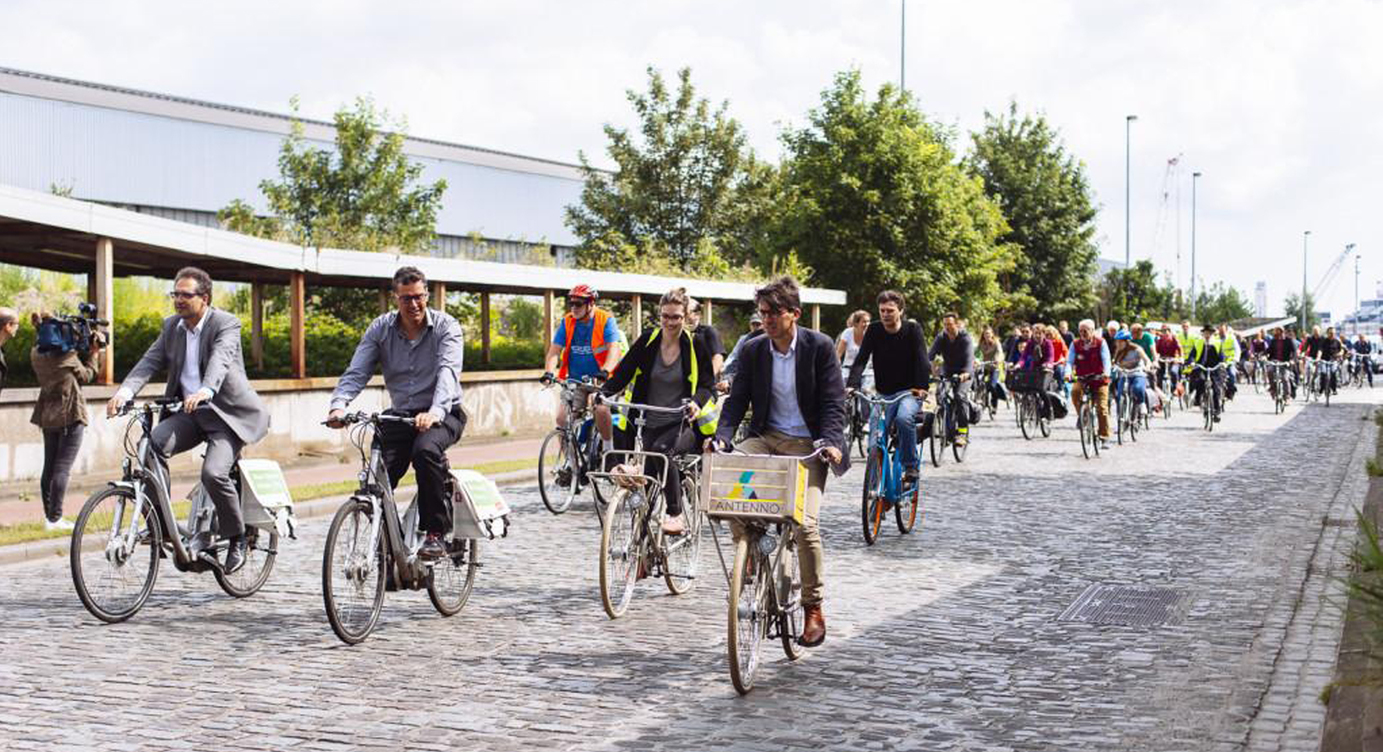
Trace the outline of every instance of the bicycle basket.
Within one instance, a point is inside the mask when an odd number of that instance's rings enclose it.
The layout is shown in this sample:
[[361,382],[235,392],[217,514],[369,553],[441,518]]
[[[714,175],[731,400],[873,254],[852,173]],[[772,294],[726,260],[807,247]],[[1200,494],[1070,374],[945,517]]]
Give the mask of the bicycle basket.
[[704,456],[701,492],[702,506],[712,518],[744,518],[802,523],[804,517],[807,468],[793,457],[762,455],[708,454]]
[[1015,370],[1010,373],[1010,390],[1014,392],[1036,392],[1043,391],[1048,374],[1041,370]]

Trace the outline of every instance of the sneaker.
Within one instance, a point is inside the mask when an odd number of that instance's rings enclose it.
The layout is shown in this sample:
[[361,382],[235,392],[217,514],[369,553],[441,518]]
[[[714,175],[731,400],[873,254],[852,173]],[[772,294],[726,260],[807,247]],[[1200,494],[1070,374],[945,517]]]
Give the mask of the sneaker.
[[915,467],[905,469],[902,480],[904,485],[914,484],[918,481],[919,475],[919,469]]
[[52,520],[44,519],[44,531],[70,531],[74,529],[74,523],[63,518]]
[[968,441],[968,436],[965,434],[959,434],[955,437],[955,441],[954,443],[958,446],[963,447],[967,445]]
[[679,515],[666,518],[662,524],[662,530],[665,535],[672,536],[677,536],[685,534],[686,530],[686,525],[684,516],[680,514]]
[[1110,448],[1109,442],[1107,438],[1100,438],[1100,447],[1102,451]]

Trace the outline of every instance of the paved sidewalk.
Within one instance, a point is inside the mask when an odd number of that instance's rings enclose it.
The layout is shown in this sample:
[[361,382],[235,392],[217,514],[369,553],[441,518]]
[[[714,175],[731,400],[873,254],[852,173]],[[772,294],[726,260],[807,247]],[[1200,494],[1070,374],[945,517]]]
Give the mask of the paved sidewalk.
[[[1361,499],[1360,464],[1373,448],[1375,393],[1349,391],[1329,407],[1295,405],[1279,417],[1265,398],[1245,393],[1212,434],[1198,429],[1198,415],[1178,415],[1096,460],[1083,460],[1069,419],[1046,440],[1024,441],[1007,418],[977,426],[966,464],[924,469],[926,516],[915,535],[887,530],[873,547],[860,540],[860,469],[830,481],[823,511],[829,639],[795,664],[767,643],[756,690],[739,698],[729,684],[725,652],[725,582],[708,539],[694,591],[675,598],[656,580],[640,582],[628,615],[611,622],[600,608],[596,579],[599,529],[584,499],[563,516],[549,515],[531,488],[505,489],[515,513],[511,537],[484,545],[485,565],[466,609],[450,620],[439,617],[421,592],[388,593],[377,632],[358,647],[340,645],[323,618],[319,570],[326,520],[308,521],[297,541],[287,542],[265,591],[242,601],[223,596],[211,578],[162,569],[153,597],[129,623],[102,626],[79,605],[65,561],[35,561],[0,569],[0,738],[6,751],[71,749],[474,750],[1102,750],[1166,752],[1313,751],[1321,715],[1315,703],[1339,639],[1341,614],[1330,607],[1330,574],[1353,531],[1334,523]],[[1171,589],[1178,597],[1163,622],[1101,623],[1062,617],[1088,586],[1098,584]]]
[[[474,440],[463,438],[459,445],[447,451],[452,467],[466,467],[501,461],[532,459],[536,462],[542,437],[531,438],[492,440]],[[330,483],[353,479],[358,471],[359,461],[353,449],[348,449],[337,459],[308,458],[285,467],[284,473],[289,487]],[[37,480],[4,484],[0,491],[0,526],[25,522],[41,522],[43,518]],[[67,519],[75,518],[87,496],[110,480],[108,474],[99,475],[73,476],[63,508]],[[185,498],[196,482],[196,475],[180,474],[174,481],[173,494],[175,499]],[[20,500],[22,494],[29,498]]]

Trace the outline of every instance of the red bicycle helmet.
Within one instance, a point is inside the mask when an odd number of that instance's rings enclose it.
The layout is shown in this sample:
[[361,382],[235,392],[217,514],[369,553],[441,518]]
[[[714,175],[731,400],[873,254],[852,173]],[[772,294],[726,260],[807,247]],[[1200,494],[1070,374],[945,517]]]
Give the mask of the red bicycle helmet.
[[568,300],[577,299],[586,299],[592,301],[598,300],[599,296],[598,291],[589,285],[582,284],[578,284],[571,289],[566,296]]

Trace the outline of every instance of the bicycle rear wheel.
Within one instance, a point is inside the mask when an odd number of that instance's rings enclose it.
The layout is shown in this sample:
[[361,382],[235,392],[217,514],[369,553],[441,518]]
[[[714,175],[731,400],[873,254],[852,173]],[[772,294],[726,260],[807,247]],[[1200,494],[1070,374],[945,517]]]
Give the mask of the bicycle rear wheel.
[[[148,500],[143,504],[139,520],[134,520],[135,499],[132,490],[119,487],[107,487],[96,492],[86,501],[75,523],[70,542],[69,560],[74,586],[82,603],[92,615],[107,623],[122,622],[137,613],[147,600],[157,579],[161,548],[161,532],[159,517]],[[125,548],[124,539],[134,525],[134,543],[132,548]],[[101,544],[84,551],[87,536]]]
[[883,453],[877,446],[870,453],[867,461],[861,501],[861,509],[864,539],[871,546],[877,538],[880,530],[884,503],[883,497],[882,470]]
[[437,611],[443,616],[450,617],[461,611],[468,601],[473,589],[476,575],[479,568],[480,542],[471,538],[451,542],[448,556],[434,564],[429,575],[427,587],[429,598]]
[[[785,654],[789,661],[795,661],[804,654],[805,648],[799,642],[805,619],[802,597],[802,581],[795,540],[788,540],[784,547],[775,587],[771,589],[771,600],[769,613],[775,614],[779,637]],[[792,536],[792,530],[784,528],[778,534]]]
[[922,514],[921,505],[921,474],[911,489],[902,489],[902,496],[894,506],[895,522],[901,534],[908,534],[913,530],[918,518]]
[[565,430],[558,428],[550,432],[544,439],[541,445],[538,463],[539,490],[542,501],[552,514],[562,514],[570,507],[580,480],[576,477],[579,467],[579,462],[569,455],[569,447]]
[[767,632],[766,606],[767,594],[765,567],[757,553],[757,545],[751,546],[747,535],[736,542],[728,605],[727,634],[727,648],[732,682],[737,692],[743,696],[752,690],[759,665],[762,642]]
[[390,566],[382,521],[376,542],[371,542],[371,505],[363,500],[350,499],[338,509],[330,524],[324,549],[322,572],[324,605],[330,625],[339,638],[348,644],[357,644],[365,639],[377,624],[384,600],[386,567]]
[[228,575],[218,568],[212,570],[218,583],[227,594],[237,598],[243,598],[252,595],[263,587],[274,567],[279,541],[279,536],[276,530],[266,531],[247,525],[245,529],[246,543],[246,557],[243,565],[235,572]]
[[699,567],[704,514],[699,505],[699,489],[695,480],[689,477],[682,477],[682,502],[686,531],[682,536],[665,537],[666,558],[663,569],[666,586],[673,595],[680,595],[694,588]]
[[632,598],[644,545],[637,539],[643,526],[648,500],[644,500],[639,509],[630,509],[629,498],[643,491],[631,491],[616,494],[607,507],[602,527],[600,546],[599,584],[602,604],[609,618],[616,619],[625,613]]

